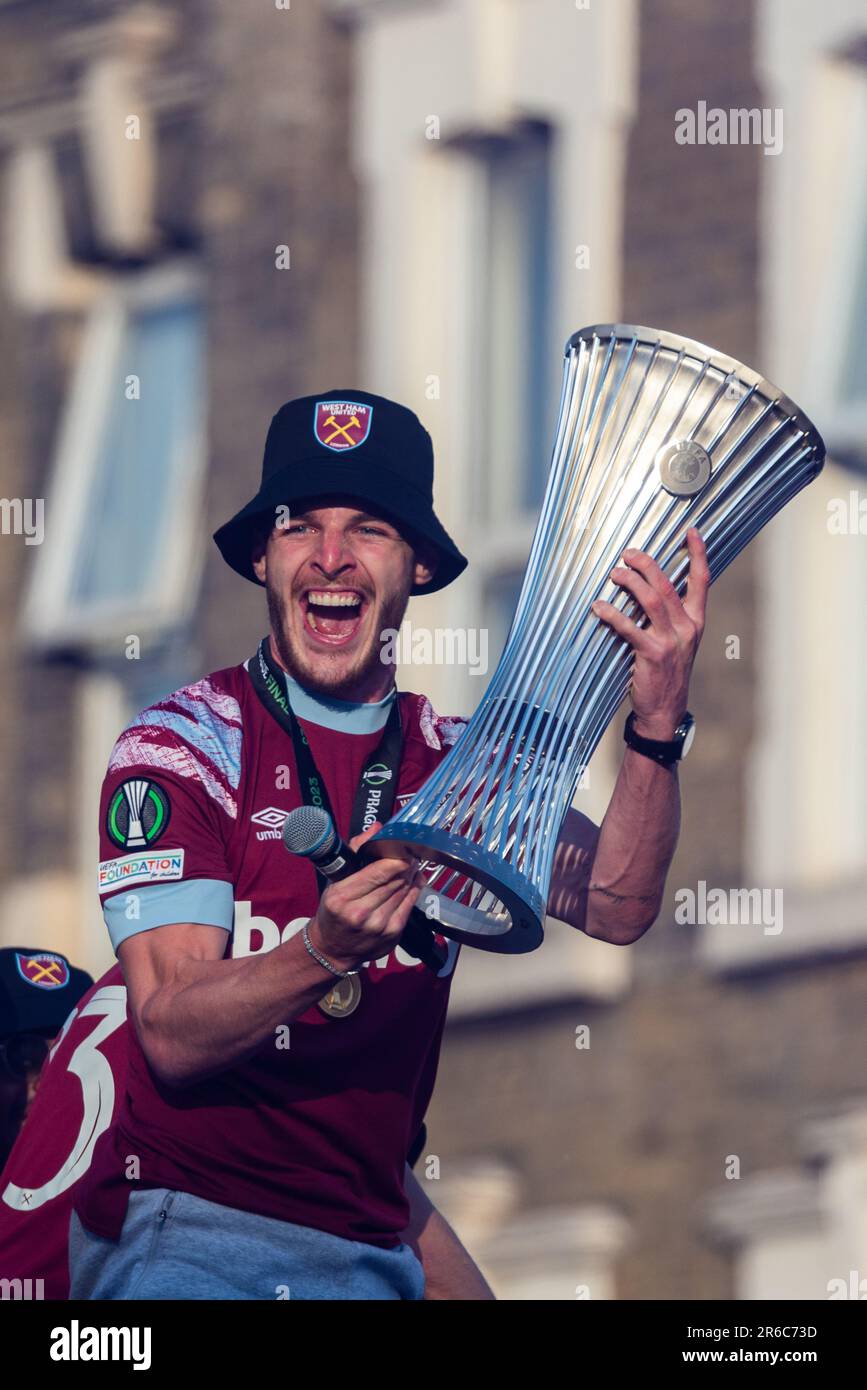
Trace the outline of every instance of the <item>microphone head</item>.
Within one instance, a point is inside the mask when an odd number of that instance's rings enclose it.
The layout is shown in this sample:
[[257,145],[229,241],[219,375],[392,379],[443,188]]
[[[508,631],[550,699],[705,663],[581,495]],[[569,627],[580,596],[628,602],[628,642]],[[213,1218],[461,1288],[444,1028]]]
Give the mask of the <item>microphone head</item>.
[[321,853],[337,836],[331,816],[323,808],[314,806],[302,806],[290,812],[283,823],[282,838],[285,848],[291,853],[303,856],[309,856]]

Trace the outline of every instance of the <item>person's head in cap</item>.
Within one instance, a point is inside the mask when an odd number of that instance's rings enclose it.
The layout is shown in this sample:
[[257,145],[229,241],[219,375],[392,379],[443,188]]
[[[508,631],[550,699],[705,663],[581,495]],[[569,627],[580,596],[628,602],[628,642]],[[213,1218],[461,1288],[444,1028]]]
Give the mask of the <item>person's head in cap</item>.
[[72,967],[63,955],[35,948],[11,947],[0,949],[0,1169],[4,1165],[35,1096],[40,1074],[52,1044],[69,1015],[94,982],[86,972]]
[[294,679],[309,689],[341,699],[367,701],[382,699],[394,680],[394,666],[383,660],[383,633],[399,630],[410,595],[438,591],[458,576],[467,564],[433,511],[433,450],[429,435],[409,408],[357,389],[340,389],[289,401],[273,416],[266,442],[261,485],[256,497],[214,535],[223,557],[238,574],[266,588],[275,656]]

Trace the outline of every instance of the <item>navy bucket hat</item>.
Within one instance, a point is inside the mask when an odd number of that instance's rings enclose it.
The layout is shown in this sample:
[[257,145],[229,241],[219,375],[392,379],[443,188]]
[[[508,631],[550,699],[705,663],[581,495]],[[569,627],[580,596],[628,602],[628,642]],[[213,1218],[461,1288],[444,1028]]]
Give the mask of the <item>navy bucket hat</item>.
[[445,587],[463,571],[467,563],[433,511],[433,450],[431,438],[412,410],[383,397],[354,389],[337,389],[288,401],[274,415],[267,435],[259,493],[213,536],[226,562],[244,578],[260,584],[252,568],[252,549],[263,522],[276,521],[276,508],[288,505],[290,514],[306,501],[331,495],[356,500],[392,522],[411,540],[424,542],[437,554],[437,570],[429,583],[412,588],[412,594],[432,593]]
[[72,966],[64,955],[33,947],[10,947],[0,950],[0,1039],[23,1033],[38,1033],[52,1037],[59,1033],[67,1017],[94,982],[88,973]]

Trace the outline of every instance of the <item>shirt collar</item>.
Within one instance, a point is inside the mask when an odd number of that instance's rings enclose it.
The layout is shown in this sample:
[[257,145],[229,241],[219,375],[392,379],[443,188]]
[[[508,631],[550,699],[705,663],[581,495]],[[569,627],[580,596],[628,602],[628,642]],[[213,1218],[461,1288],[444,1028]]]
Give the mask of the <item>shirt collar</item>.
[[341,700],[308,691],[286,673],[285,678],[287,694],[292,711],[297,717],[336,731],[367,735],[385,727],[398,691],[393,687],[389,693],[378,702],[362,703]]

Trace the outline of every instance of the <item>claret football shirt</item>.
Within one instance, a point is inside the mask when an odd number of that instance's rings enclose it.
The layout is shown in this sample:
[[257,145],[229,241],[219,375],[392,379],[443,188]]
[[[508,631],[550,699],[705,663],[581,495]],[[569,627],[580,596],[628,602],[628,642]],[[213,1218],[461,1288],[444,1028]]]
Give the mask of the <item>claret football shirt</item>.
[[68,1298],[68,1232],[74,1192],[93,1159],[94,1145],[112,1122],[125,1087],[128,1037],[126,993],[120,966],[116,963],[79,1001],[64,1024],[39,1079],[39,1087],[26,1122],[10,1154],[0,1179],[0,1280],[7,1280],[16,1297],[52,1300]]
[[[152,1073],[132,1026],[128,1028],[128,1084],[115,1121],[96,1145],[92,1165],[76,1188],[75,1209],[90,1231],[117,1239],[133,1186],[184,1190],[212,1201],[387,1248],[397,1246],[410,1215],[403,1189],[405,1159],[433,1091],[449,992],[459,946],[438,936],[449,954],[437,975],[400,947],[361,967],[361,998],[354,1013],[335,1019],[313,1005],[243,1063],[191,1088],[166,1087]],[[198,922],[225,929],[227,958],[268,951],[298,932],[317,909],[318,891],[314,868],[284,851],[280,829],[287,813],[301,804],[292,740],[259,699],[245,665],[222,670],[163,699],[141,713],[117,740],[101,793],[99,886],[105,918],[115,947],[129,935],[170,923]],[[393,700],[398,700],[403,736],[396,805],[403,804],[425,781],[463,728],[463,720],[437,718],[425,697],[396,691],[376,706],[319,700],[287,679],[288,695],[329,793],[339,831],[348,838],[355,790],[366,761],[379,743]]]

